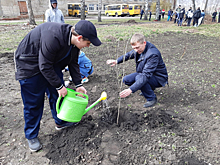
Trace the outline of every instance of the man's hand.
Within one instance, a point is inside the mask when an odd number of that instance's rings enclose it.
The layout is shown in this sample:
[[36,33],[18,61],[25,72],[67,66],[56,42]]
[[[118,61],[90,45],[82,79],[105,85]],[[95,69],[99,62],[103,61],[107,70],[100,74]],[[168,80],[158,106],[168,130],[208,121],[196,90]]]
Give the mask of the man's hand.
[[[115,66],[117,64],[117,60],[110,60],[112,59],[106,61],[107,64],[111,66]],[[110,65],[110,64],[111,64],[112,65]]]
[[67,91],[65,87],[64,86],[59,90],[58,91],[59,97],[62,97],[60,96],[65,97],[67,95]]
[[132,91],[129,87],[128,89],[126,89],[121,92],[119,93],[121,94],[119,94],[121,98],[124,98],[128,96],[132,93]]
[[[86,89],[82,86],[77,88],[76,87],[76,92],[87,94],[87,93]],[[83,97],[83,95],[79,95],[77,96]]]

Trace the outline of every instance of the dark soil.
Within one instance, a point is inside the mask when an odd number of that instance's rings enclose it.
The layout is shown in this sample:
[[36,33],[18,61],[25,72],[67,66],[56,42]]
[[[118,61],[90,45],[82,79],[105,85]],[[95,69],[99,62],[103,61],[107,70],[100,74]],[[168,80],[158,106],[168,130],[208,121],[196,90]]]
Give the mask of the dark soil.
[[[119,99],[119,92],[126,88],[125,84],[121,85],[122,76],[131,73],[135,71],[135,64],[133,60],[127,62],[116,67],[111,67],[105,64],[107,59],[115,59],[120,55],[124,54],[127,41],[103,43],[100,47],[91,46],[91,48],[83,50],[93,63],[95,71],[89,78],[89,82],[84,85],[87,90],[89,98],[89,105],[96,101],[100,96],[102,91],[106,91],[108,96],[108,102],[100,103],[97,105],[85,115],[79,125],[58,132],[54,130],[55,125],[49,109],[48,100],[45,101],[45,109],[41,124],[41,129],[39,134],[39,138],[43,145],[43,149],[39,152],[35,153],[30,152],[24,136],[23,129],[24,124],[19,84],[14,79],[14,73],[13,54],[8,53],[0,55],[1,67],[0,73],[2,82],[1,88],[0,135],[0,164],[33,164],[74,165],[78,164],[89,165],[127,165],[140,164],[155,165],[159,164],[168,165],[197,165],[220,164],[220,134],[219,121],[220,107],[219,100],[220,90],[219,77],[220,69],[219,65],[220,43],[218,38],[212,38],[196,34],[167,32],[163,34],[155,34],[147,37],[147,39],[158,47],[161,52],[169,74],[169,86],[159,88],[155,90],[158,100],[157,106],[147,109],[142,106],[146,102],[145,98],[139,95],[139,91],[123,99]],[[68,73],[64,73],[65,79],[68,79]],[[131,50],[130,44],[128,47],[127,51]]]

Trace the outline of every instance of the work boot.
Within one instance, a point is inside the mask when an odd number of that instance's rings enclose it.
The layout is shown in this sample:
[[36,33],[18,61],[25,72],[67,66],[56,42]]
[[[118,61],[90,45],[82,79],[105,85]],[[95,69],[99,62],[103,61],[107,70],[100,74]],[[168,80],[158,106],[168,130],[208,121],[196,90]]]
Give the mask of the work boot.
[[29,149],[33,152],[35,152],[39,151],[42,147],[42,146],[37,137],[32,139],[27,139],[29,145]]
[[144,105],[143,107],[146,108],[154,106],[157,102],[157,97],[154,97],[156,98],[150,101],[147,101]]
[[56,123],[56,128],[55,126],[56,130],[58,130],[58,131],[66,128],[69,127],[78,125],[79,122],[74,123],[72,122],[67,122],[61,125],[57,125]]

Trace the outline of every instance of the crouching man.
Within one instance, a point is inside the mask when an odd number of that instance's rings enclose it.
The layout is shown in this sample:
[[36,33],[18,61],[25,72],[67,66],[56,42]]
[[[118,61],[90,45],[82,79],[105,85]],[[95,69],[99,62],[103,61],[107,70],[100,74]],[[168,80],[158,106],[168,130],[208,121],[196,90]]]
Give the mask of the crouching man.
[[145,37],[141,34],[134,34],[132,37],[130,42],[132,47],[134,50],[131,51],[120,57],[116,60],[112,60],[110,59],[105,62],[109,65],[114,66],[117,64],[121,63],[130,59],[135,59],[136,65],[136,72],[125,76],[123,79],[123,82],[130,87],[120,92],[120,98],[124,98],[137,91],[137,90],[141,90],[141,95],[142,95],[146,98],[147,102],[145,103],[143,107],[146,108],[154,106],[157,102],[157,98],[154,92],[155,88],[158,88],[164,86],[169,83],[168,82],[168,76],[166,67],[161,56],[161,54],[159,50],[151,43],[146,41]]

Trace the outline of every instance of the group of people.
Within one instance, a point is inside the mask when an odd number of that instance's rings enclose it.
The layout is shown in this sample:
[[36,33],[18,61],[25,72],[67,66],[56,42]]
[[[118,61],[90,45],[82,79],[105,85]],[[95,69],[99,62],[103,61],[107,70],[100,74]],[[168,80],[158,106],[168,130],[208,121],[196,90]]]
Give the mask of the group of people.
[[[197,27],[200,24],[204,22],[205,13],[204,10],[201,11],[199,6],[196,11],[193,11],[191,6],[188,11],[185,11],[185,7],[181,8],[181,5],[179,5],[177,9],[174,12],[171,8],[168,12],[168,17],[167,21],[172,21],[172,19],[174,19],[174,23],[176,23],[179,25],[177,26],[182,26],[183,21],[186,22],[187,22],[187,26],[190,26],[191,24],[192,18],[193,20],[193,26]],[[199,20],[199,19],[201,19],[200,23]]]
[[[51,0],[51,11],[46,12],[48,15],[47,22],[39,25],[28,33],[19,44],[14,56],[15,64],[15,78],[19,81],[24,108],[23,109],[25,123],[24,128],[25,136],[27,140],[30,150],[34,152],[38,151],[43,147],[38,138],[40,123],[43,114],[45,93],[49,99],[49,103],[52,115],[55,121],[55,127],[58,131],[67,127],[74,126],[78,124],[61,120],[57,117],[56,104],[58,97],[65,97],[67,93],[63,78],[63,72],[67,65],[71,78],[71,80],[75,87],[76,92],[87,94],[87,90],[83,86],[82,80],[83,78],[80,66],[80,55],[85,56],[85,54],[80,50],[85,47],[89,47],[91,43],[95,46],[99,46],[102,44],[97,35],[96,27],[89,21],[85,20],[81,20],[73,26],[69,24],[65,24],[62,14],[57,15],[51,12],[57,12],[61,13],[57,8],[57,1]],[[142,106],[146,108],[154,106],[157,102],[157,98],[154,92],[156,88],[162,87],[168,84],[168,75],[165,63],[163,61],[160,51],[151,43],[146,41],[145,35],[140,34],[134,34],[130,41],[133,50],[123,55],[117,59],[110,59],[105,62],[109,65],[114,66],[130,59],[134,59],[136,63],[136,72],[125,76],[122,81],[129,87],[119,93],[120,98],[124,98],[139,90],[141,91],[140,95],[145,97],[146,103]],[[85,62],[89,62],[88,58]],[[94,71],[90,69],[90,73]],[[47,13],[52,13],[51,15]]]
[[212,22],[216,22],[216,20],[217,14],[218,16],[218,23],[220,23],[220,11],[219,14],[218,14],[216,9],[212,14]]
[[[140,20],[142,20],[142,17],[145,13],[144,9],[141,9],[140,14]],[[149,14],[149,19],[147,20],[151,21],[152,11],[150,9]]]

